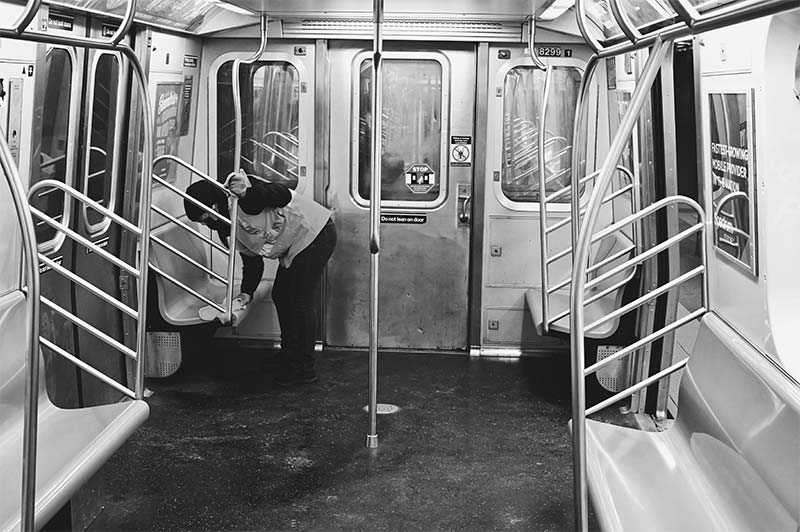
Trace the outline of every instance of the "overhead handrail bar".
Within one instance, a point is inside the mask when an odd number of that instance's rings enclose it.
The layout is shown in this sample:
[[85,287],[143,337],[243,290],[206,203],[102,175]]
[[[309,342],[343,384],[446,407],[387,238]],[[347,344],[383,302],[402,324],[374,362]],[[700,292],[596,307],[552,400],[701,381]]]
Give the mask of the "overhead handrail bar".
[[[592,231],[599,215],[599,204],[610,182],[618,161],[636,123],[656,77],[671,45],[671,41],[663,42],[658,38],[651,50],[640,80],[635,89],[628,108],[611,144],[591,195],[575,246],[570,297],[570,308],[574,311],[570,313],[571,349],[573,474],[575,503],[575,529],[580,532],[586,532],[588,528],[588,508],[586,476],[585,386],[583,372],[585,365],[583,338],[584,330],[583,298]],[[584,76],[579,103],[583,104],[585,86],[583,84],[596,63],[596,56],[592,56]],[[577,221],[579,207],[573,193],[573,216]],[[573,157],[573,170],[576,163]]]
[[[23,429],[21,510],[21,530],[33,530],[34,519],[36,464],[39,372],[39,326],[40,304],[40,281],[38,267],[35,229],[28,205],[27,199],[20,175],[4,136],[0,134],[0,165],[6,180],[20,225],[24,266],[26,301],[26,323],[29,328],[27,341],[29,348],[25,371],[25,395]],[[20,278],[20,288],[24,284]]]
[[137,356],[136,352],[87,322],[76,315],[70,312],[42,295],[41,301],[48,307],[63,317],[91,334],[109,346],[122,353],[131,359],[136,360]]
[[370,233],[369,248],[370,252],[369,327],[369,401],[368,405],[369,425],[366,446],[370,448],[378,448],[377,419],[377,358],[378,352],[379,268],[381,192],[382,148],[383,49],[384,0],[373,0],[374,33],[373,37],[372,72],[372,102],[371,147],[372,159],[371,163],[369,216],[370,222]]
[[[798,7],[796,0],[743,0],[733,4],[726,4],[695,16],[685,3],[681,2],[676,11],[680,19],[668,26],[657,28],[654,32],[645,34],[636,42],[624,41],[604,47],[589,33],[585,4],[585,0],[576,0],[576,16],[580,32],[599,58],[611,57],[651,46],[658,40],[665,41],[672,41],[685,37],[775,14]],[[694,21],[687,24],[686,18]]]
[[[101,39],[81,37],[70,37],[70,41],[74,39],[74,46],[103,47],[111,49],[119,45],[132,26],[137,4],[137,0],[126,0],[126,8],[119,25],[115,32],[107,39]],[[27,10],[22,14],[27,20],[24,25],[18,26],[16,30],[5,28],[0,28],[1,32],[12,31],[15,33],[15,37],[20,38],[27,39],[34,36],[48,36],[48,34],[37,31],[24,31],[24,27],[33,19],[41,4],[41,0],[32,0],[28,7],[32,7],[31,4],[36,4],[35,8],[31,14]],[[90,13],[86,11],[80,11],[86,14]]]
[[540,59],[536,53],[535,48],[535,14],[532,14],[528,22],[528,40],[530,52],[531,59],[534,66],[542,70],[548,69],[544,62]]

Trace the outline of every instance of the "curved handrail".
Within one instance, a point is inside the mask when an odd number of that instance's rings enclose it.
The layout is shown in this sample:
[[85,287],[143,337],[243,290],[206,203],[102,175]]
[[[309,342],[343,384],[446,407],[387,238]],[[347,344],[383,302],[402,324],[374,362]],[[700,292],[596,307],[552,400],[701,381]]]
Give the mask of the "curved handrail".
[[570,299],[571,355],[573,466],[576,530],[586,532],[588,525],[588,509],[586,475],[585,389],[583,373],[585,363],[583,337],[584,321],[582,299],[584,295],[587,265],[593,229],[598,219],[602,197],[610,182],[614,170],[646,100],[649,96],[649,91],[672,42],[656,40],[640,79],[632,96],[630,104],[610,147],[586,209],[584,222],[581,226],[574,254]]
[[42,3],[42,0],[29,0],[26,5],[23,11],[18,18],[12,25],[11,27],[1,29],[15,32],[16,34],[20,34],[24,32],[25,28],[35,17]]
[[20,176],[4,136],[0,135],[0,165],[6,178],[20,223],[23,243],[23,259],[25,263],[25,275],[27,303],[27,321],[30,327],[28,342],[29,348],[25,386],[25,396],[22,471],[21,530],[33,530],[34,522],[37,434],[39,370],[39,328],[40,288],[36,244],[35,229]]
[[[227,218],[215,212],[176,187],[168,185],[170,189],[202,208],[230,225],[230,245],[228,251],[228,261],[226,275],[226,292],[225,323],[233,323],[233,292],[235,269],[235,246],[239,224],[234,222],[237,218],[239,197],[230,192],[227,187],[187,162],[171,154],[165,154],[154,159],[153,163],[154,167],[162,161],[170,161],[188,170],[223,191],[231,199],[230,217]],[[176,250],[160,239],[156,239],[157,243],[191,263],[197,265],[196,262]],[[218,278],[217,274],[202,266],[198,266],[203,270]],[[165,184],[167,183],[156,176],[158,182]]]

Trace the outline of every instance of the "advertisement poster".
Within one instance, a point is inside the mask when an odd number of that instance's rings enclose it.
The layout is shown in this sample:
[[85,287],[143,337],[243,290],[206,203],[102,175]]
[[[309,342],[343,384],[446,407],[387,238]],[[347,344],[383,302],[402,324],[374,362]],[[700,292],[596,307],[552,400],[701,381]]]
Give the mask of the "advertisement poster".
[[[154,157],[168,154],[173,155],[178,155],[178,147],[180,127],[179,120],[179,114],[181,94],[184,89],[184,83],[162,83],[157,85],[155,102],[156,108],[154,139]],[[161,163],[155,169],[156,175],[170,183],[174,183],[176,176],[176,164],[165,164]]]
[[713,93],[708,95],[710,114],[710,155],[712,212],[714,245],[717,250],[753,274],[757,275],[755,217],[754,158],[752,138],[752,98],[748,92],[734,93]]

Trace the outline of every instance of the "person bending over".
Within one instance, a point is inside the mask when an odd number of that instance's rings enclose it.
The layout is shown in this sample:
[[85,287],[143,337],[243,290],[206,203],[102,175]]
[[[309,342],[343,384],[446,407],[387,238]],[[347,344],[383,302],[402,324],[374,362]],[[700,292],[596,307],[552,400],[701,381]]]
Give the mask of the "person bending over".
[[[281,350],[276,381],[279,385],[316,382],[317,377],[314,367],[314,346],[317,320],[313,295],[335,246],[337,237],[331,211],[281,184],[255,180],[252,184],[245,173],[232,175],[228,182],[227,188],[240,199],[238,205],[236,247],[242,257],[243,271],[240,297],[244,306],[250,302],[263,274],[264,258],[277,259],[279,264],[272,291],[272,298],[276,308],[281,332]],[[230,217],[226,194],[207,180],[200,180],[186,188],[189,195],[223,215]],[[229,225],[185,199],[184,206],[188,219],[205,224],[217,232],[223,244],[228,245]]]

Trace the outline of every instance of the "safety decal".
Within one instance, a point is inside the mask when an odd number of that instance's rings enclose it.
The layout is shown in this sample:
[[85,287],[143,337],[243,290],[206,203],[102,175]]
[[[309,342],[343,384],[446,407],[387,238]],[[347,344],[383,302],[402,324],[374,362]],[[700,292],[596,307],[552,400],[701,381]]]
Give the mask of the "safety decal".
[[467,167],[471,166],[472,160],[471,136],[451,136],[450,147],[450,167]]
[[436,175],[433,169],[428,164],[414,164],[405,170],[405,183],[407,187],[412,193],[419,194],[424,194],[429,192],[436,184]]

